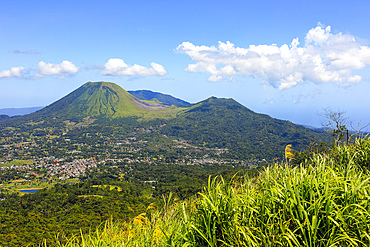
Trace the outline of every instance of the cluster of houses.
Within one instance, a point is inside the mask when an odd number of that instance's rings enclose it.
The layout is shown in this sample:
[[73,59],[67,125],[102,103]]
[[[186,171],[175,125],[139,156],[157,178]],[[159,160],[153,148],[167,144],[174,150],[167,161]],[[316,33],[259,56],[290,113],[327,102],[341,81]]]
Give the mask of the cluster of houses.
[[85,175],[87,169],[95,168],[97,167],[97,163],[94,157],[87,159],[76,159],[71,162],[68,162],[60,163],[61,161],[57,159],[54,162],[46,164],[43,165],[43,168],[47,170],[47,175],[52,176],[59,176],[59,179],[62,180],[79,177]]
[[[6,170],[13,169],[18,170],[24,172],[24,177],[28,177],[32,176],[36,177],[40,176],[43,172],[41,171],[46,171],[47,176],[53,177],[54,176],[59,176],[59,179],[64,180],[70,178],[74,178],[86,175],[86,170],[96,167],[98,163],[94,157],[87,159],[76,159],[70,162],[67,162],[63,159],[57,159],[54,157],[44,157],[36,160],[34,164],[13,165],[7,166],[0,166],[0,170]],[[27,172],[27,170],[32,170],[31,172]]]
[[[61,180],[72,178],[77,178],[81,176],[85,176],[88,169],[95,168],[100,164],[107,164],[118,169],[117,164],[136,164],[140,163],[147,164],[166,164],[199,165],[239,165],[252,167],[259,164],[261,161],[255,160],[251,161],[235,160],[227,160],[216,157],[212,158],[207,155],[195,158],[190,155],[183,157],[179,157],[170,161],[167,159],[159,157],[147,157],[132,155],[140,152],[141,148],[133,147],[132,143],[142,144],[147,142],[142,140],[137,141],[135,137],[131,137],[126,140],[112,141],[105,143],[113,146],[112,153],[108,152],[100,156],[85,159],[72,156],[76,153],[82,153],[79,150],[67,151],[65,158],[57,158],[50,156],[40,158],[32,156],[28,156],[33,162],[33,164],[9,165],[9,162],[16,160],[21,159],[20,152],[32,146],[34,148],[38,146],[34,143],[25,143],[9,145],[4,145],[0,146],[2,153],[2,158],[0,155],[0,170],[14,169],[20,171],[24,170],[27,172],[21,172],[26,177],[34,176],[37,177],[57,177]],[[195,154],[200,152],[200,148],[192,145],[185,141],[181,140],[173,140],[175,148],[184,149],[193,149]],[[221,149],[217,148],[211,149],[203,147],[205,150],[217,155],[228,152],[228,149]],[[120,148],[121,152],[115,152],[115,148]],[[126,146],[123,153],[121,146]]]

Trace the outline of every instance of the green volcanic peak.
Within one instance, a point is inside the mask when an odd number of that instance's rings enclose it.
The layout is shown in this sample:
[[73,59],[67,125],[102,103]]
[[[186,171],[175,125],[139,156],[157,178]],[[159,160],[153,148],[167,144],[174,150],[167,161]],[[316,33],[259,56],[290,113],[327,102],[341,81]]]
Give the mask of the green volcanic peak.
[[161,129],[161,133],[169,136],[173,136],[187,140],[192,140],[192,144],[213,148],[220,148],[229,150],[230,157],[246,157],[245,154],[260,159],[268,157],[272,158],[284,153],[284,149],[288,144],[292,144],[296,150],[301,150],[306,147],[312,142],[330,141],[329,136],[315,132],[302,126],[294,124],[288,121],[276,119],[264,114],[256,113],[232,99],[211,97],[196,104],[185,107],[186,111],[181,112],[177,117],[168,121],[166,126]]
[[[106,126],[119,123],[126,126],[148,128],[155,128],[155,134],[164,137],[187,141],[195,146],[213,149],[221,149],[231,158],[273,158],[284,153],[285,146],[291,143],[296,150],[301,150],[312,142],[331,141],[328,136],[289,122],[272,118],[267,115],[256,113],[232,99],[211,97],[198,103],[181,106],[171,106],[163,104],[157,98],[149,99],[150,94],[143,94],[146,100],[140,100],[114,83],[102,82],[88,82],[64,97],[50,105],[34,113],[28,115],[8,118],[4,115],[0,121],[0,126],[11,126],[15,124],[42,122],[44,126],[51,126],[63,125],[65,119],[80,123],[83,118],[90,117],[100,120],[94,124]],[[147,137],[150,139],[155,137],[148,132]],[[139,121],[130,121],[135,119]]]
[[144,118],[167,117],[172,117],[176,111],[177,113],[176,107],[170,107],[157,102],[143,101],[139,100],[116,84],[107,82],[88,82],[69,94],[52,104],[37,112],[39,114],[62,118],[76,118],[89,116],[94,117],[105,117],[109,118],[124,117],[137,117]]

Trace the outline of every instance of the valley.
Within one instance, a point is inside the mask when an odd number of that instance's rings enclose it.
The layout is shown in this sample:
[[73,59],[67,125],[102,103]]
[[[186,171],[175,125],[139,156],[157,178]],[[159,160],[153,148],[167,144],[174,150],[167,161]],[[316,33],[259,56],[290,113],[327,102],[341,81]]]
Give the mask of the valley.
[[0,1],[1,44],[0,81],[0,247],[332,247],[370,247],[370,117],[370,44],[369,16],[370,1],[142,1]]
[[[84,233],[111,217],[123,220],[129,220],[143,212],[150,204],[163,205],[163,197],[172,196],[178,200],[186,200],[201,192],[210,176],[223,176],[226,180],[234,176],[255,178],[261,170],[284,160],[284,148],[290,143],[295,151],[301,151],[312,143],[331,142],[331,135],[251,111],[234,100],[211,97],[195,104],[190,104],[168,95],[140,91],[137,98],[113,83],[99,82],[89,82],[49,106],[28,115],[3,118],[0,122],[0,208],[3,228],[0,232],[1,246],[15,246],[30,243],[36,245],[42,240],[52,244],[56,233],[60,231],[59,241],[65,242],[80,230]],[[14,236],[13,231],[21,232]]]

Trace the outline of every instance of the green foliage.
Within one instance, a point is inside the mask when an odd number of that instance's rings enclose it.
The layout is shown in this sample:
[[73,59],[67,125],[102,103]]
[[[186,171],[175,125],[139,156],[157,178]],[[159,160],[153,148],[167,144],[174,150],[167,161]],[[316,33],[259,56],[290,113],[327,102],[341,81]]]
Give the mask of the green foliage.
[[[322,142],[330,142],[330,135],[325,133],[319,133],[287,121],[278,120],[262,114],[258,114],[241,105],[232,99],[220,99],[213,97],[193,105],[162,107],[159,103],[152,106],[140,101],[117,85],[113,83],[103,82],[89,82],[52,104],[34,113],[24,116],[11,118],[0,121],[0,138],[6,138],[1,144],[8,144],[10,136],[13,142],[20,142],[45,139],[38,143],[46,146],[44,150],[37,149],[35,156],[42,157],[48,154],[58,157],[73,150],[64,150],[74,148],[66,143],[65,139],[71,139],[74,144],[87,143],[92,147],[97,141],[99,144],[111,142],[108,138],[125,138],[129,135],[135,137],[139,129],[145,129],[140,135],[146,141],[152,141],[151,145],[148,145],[151,152],[169,153],[165,148],[172,139],[183,140],[203,151],[221,149],[223,158],[234,159],[246,159],[271,160],[277,158],[283,159],[284,148],[288,144],[292,144],[292,149],[301,150],[307,147],[311,141]],[[98,154],[102,148],[88,147],[92,149],[77,150],[86,155],[94,154],[93,148]],[[51,141],[50,135],[59,137]],[[53,145],[44,143],[49,140]],[[16,128],[11,130],[7,127]]]
[[[283,164],[267,168],[256,178],[250,178],[241,176],[226,180],[221,177],[209,178],[208,184],[199,196],[181,203],[172,201],[171,196],[164,198],[164,203],[155,210],[150,207],[143,213],[137,216],[133,222],[121,223],[121,227],[112,227],[112,238],[98,238],[94,236],[105,236],[110,230],[106,227],[98,229],[96,233],[71,239],[66,246],[107,246],[111,239],[117,239],[115,243],[109,246],[311,246],[370,246],[370,177],[368,171],[363,171],[361,167],[368,165],[368,158],[370,138],[358,139],[352,146],[340,146],[325,153],[315,153],[306,163],[293,167]],[[115,238],[119,232],[121,238]]]
[[143,184],[122,182],[115,186],[121,190],[106,188],[92,187],[92,183],[81,183],[72,185],[64,184],[60,184],[48,190],[42,190],[35,193],[22,196],[14,194],[1,194],[0,213],[1,224],[0,233],[0,246],[36,246],[43,240],[50,244],[57,235],[63,240],[79,233],[81,228],[82,233],[87,233],[90,228],[95,228],[102,222],[112,217],[127,220],[132,218],[146,208],[152,200],[141,194],[150,186]]
[[[169,165],[160,165],[116,163],[113,168],[110,164],[100,165],[96,168],[89,171],[85,178],[81,176],[81,180],[89,179],[85,182],[80,182],[72,184],[60,183],[35,193],[21,196],[8,189],[3,189],[0,195],[0,220],[1,224],[0,233],[0,246],[22,246],[28,244],[35,247],[43,240],[48,244],[52,243],[54,238],[58,236],[59,242],[62,243],[76,235],[86,234],[111,217],[125,222],[131,220],[146,209],[149,204],[155,202],[159,207],[168,208],[175,198],[186,199],[199,192],[206,183],[209,173],[215,176],[222,175],[228,179],[237,171],[246,168],[221,165],[203,166],[199,165],[193,166],[173,164]],[[162,195],[172,195],[170,200],[162,201]],[[257,170],[246,170],[245,172],[252,175],[257,174]],[[42,187],[38,181],[35,187]],[[18,184],[17,187],[21,188],[23,186]]]
[[338,146],[336,142],[332,147],[324,143],[317,145],[312,144],[308,150],[301,152],[295,152],[295,158],[294,163],[297,165],[306,165],[316,164],[318,157],[323,157],[329,163],[331,163],[337,167],[344,169],[351,166],[355,166],[366,171],[370,170],[370,136],[364,136],[364,137],[355,139],[353,143],[339,145]]
[[2,114],[0,116],[0,120],[2,120],[10,118],[8,115]]
[[168,120],[166,125],[160,130],[162,134],[187,140],[191,140],[192,144],[209,148],[219,148],[228,149],[228,157],[244,159],[248,158],[267,159],[271,160],[279,156],[283,158],[284,149],[288,144],[292,144],[293,148],[297,150],[302,150],[308,146],[311,141],[331,141],[328,134],[318,133],[293,123],[272,118],[267,115],[258,114],[241,105],[232,99],[220,99],[213,97],[194,105],[188,106],[187,110],[178,115],[175,119]]

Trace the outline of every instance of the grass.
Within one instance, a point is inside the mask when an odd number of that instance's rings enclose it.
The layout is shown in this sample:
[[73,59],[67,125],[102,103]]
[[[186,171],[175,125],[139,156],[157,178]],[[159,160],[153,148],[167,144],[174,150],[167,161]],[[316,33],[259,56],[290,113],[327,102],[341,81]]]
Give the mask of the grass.
[[92,185],[92,187],[96,187],[107,188],[105,187],[109,186],[109,189],[112,190],[116,189],[116,187],[119,192],[122,191],[122,188],[117,186],[109,185]]
[[82,197],[86,198],[91,197],[96,197],[103,198],[103,196],[99,195],[80,195],[77,197]]
[[233,179],[226,181],[221,177],[209,178],[208,184],[198,196],[181,202],[175,200],[171,195],[164,197],[161,205],[150,205],[147,210],[129,222],[109,221],[87,235],[74,236],[65,243],[55,242],[55,246],[216,246],[306,246],[310,247],[327,246],[370,246],[370,177],[367,167],[369,167],[370,139],[365,137],[348,146],[333,147],[330,151],[323,153],[316,153],[300,165],[293,167],[283,163],[265,169],[258,177],[250,178],[237,174]]
[[[20,195],[24,195],[25,193],[19,191],[20,189],[23,190],[37,190],[48,189],[54,186],[60,182],[55,182],[55,181],[51,183],[47,182],[42,182],[36,179],[29,180],[23,179],[19,179],[17,180],[13,180],[6,184],[1,186],[5,189],[10,193],[19,193]],[[66,183],[69,182],[77,183],[80,181],[77,179],[73,178],[65,181]]]
[[148,100],[143,100],[141,99],[140,101],[151,104],[157,104],[155,105],[163,104],[163,103],[157,100],[158,99]]
[[0,164],[0,166],[8,166],[17,165],[15,166],[29,165],[33,164],[34,161],[30,159],[28,160],[15,160],[8,163],[2,164]]

